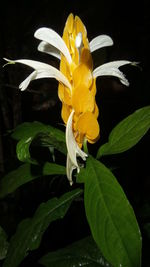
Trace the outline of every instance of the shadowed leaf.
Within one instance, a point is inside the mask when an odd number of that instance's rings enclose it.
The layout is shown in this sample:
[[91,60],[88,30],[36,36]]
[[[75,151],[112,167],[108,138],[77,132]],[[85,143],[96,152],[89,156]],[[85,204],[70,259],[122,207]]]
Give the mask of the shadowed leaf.
[[57,267],[77,267],[81,266],[88,267],[111,267],[111,265],[105,260],[97,246],[92,237],[88,237],[84,239],[83,239],[72,244],[63,249],[59,250],[55,252],[51,252],[41,258],[39,262],[46,267],[52,267],[50,266]]
[[78,189],[72,191],[65,194],[58,199],[56,198],[50,199],[50,200],[46,202],[41,204],[36,211],[33,217],[24,220],[19,224],[16,232],[15,235],[11,238],[8,252],[6,258],[4,262],[3,267],[15,267],[19,266],[20,262],[26,257],[29,251],[37,249],[39,247],[43,234],[51,222],[64,217],[73,200],[78,197],[79,197],[82,192],[82,190]]
[[7,236],[5,232],[1,226],[0,227],[0,260],[3,260],[6,256],[8,250],[9,244],[7,241]]
[[46,162],[43,166],[32,165],[28,163],[26,163],[17,168],[17,169],[10,172],[6,175],[0,180],[0,198],[1,198],[14,191],[19,187],[24,184],[44,175],[65,175],[66,173],[66,168],[63,166],[57,164],[51,163]]

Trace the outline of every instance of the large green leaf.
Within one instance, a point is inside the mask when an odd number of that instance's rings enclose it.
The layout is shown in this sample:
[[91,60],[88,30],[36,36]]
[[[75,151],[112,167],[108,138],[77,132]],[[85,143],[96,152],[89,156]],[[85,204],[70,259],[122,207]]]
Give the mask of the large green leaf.
[[34,163],[35,161],[30,157],[29,148],[33,140],[36,139],[36,144],[38,140],[39,146],[46,146],[50,147],[52,146],[58,150],[66,155],[67,151],[66,153],[65,135],[62,131],[49,125],[46,125],[40,122],[25,122],[16,127],[13,132],[11,136],[16,140],[19,141],[17,145],[17,155],[19,160],[27,162]]
[[120,122],[110,133],[108,142],[106,143],[100,147],[97,154],[97,158],[99,158],[104,155],[107,155],[120,153],[125,151],[129,149],[139,142],[138,141],[144,136],[144,135],[148,130],[150,127],[150,106],[147,106],[136,111]]
[[70,245],[63,249],[61,249],[55,252],[51,252],[41,258],[39,262],[43,265],[47,267],[77,267],[81,266],[87,267],[85,266],[92,267],[110,267],[110,264],[105,260],[97,246],[92,237],[87,237]]
[[42,132],[49,132],[51,129],[52,128],[48,125],[46,126],[40,122],[34,121],[36,122],[25,122],[19,125],[14,129],[12,135],[11,133],[12,138],[13,138],[18,141],[24,138],[30,138],[31,136],[35,136],[37,133]]
[[19,125],[14,129],[12,135],[10,136],[16,140],[21,140],[23,138],[28,138],[32,136],[34,136],[39,133],[50,133],[50,132],[54,134],[59,140],[65,141],[65,137],[63,132],[60,130],[53,127],[49,125],[47,125],[37,121],[33,122],[25,122]]
[[81,189],[77,189],[63,195],[63,196],[58,199],[56,198],[51,199],[45,203],[43,203],[39,206],[34,215],[33,218],[23,220],[19,225],[15,234],[11,239],[10,242],[8,253],[4,262],[3,267],[15,267],[19,266],[20,262],[26,257],[28,252],[36,249],[39,247],[42,237],[43,234],[51,222],[53,221],[64,217],[70,205],[75,198],[79,197],[82,192],[82,190]]
[[5,232],[1,226],[0,227],[0,260],[4,259],[6,256],[8,249],[9,243],[7,241],[7,236]]
[[139,228],[132,208],[123,191],[121,187],[114,176],[109,169],[99,162],[90,156],[87,160],[87,165],[83,173],[84,175],[85,190],[84,194],[85,198],[85,206],[86,214],[91,230],[93,236],[102,253],[107,260],[115,267],[140,267],[141,255],[141,236]]
[[28,163],[26,163],[17,168],[17,169],[10,172],[6,175],[0,180],[0,198],[1,198],[14,191],[19,187],[24,184],[44,175],[64,175],[66,174],[66,170],[65,167],[57,164],[51,163],[46,162],[43,166],[34,166]]

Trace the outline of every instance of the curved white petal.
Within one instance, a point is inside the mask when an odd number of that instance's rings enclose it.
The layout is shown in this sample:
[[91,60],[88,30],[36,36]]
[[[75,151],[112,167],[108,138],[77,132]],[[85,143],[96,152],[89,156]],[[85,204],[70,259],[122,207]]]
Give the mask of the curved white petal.
[[72,87],[67,78],[58,70],[52,66],[48,64],[32,60],[23,59],[17,60],[9,60],[5,58],[5,60],[13,64],[14,63],[19,63],[24,64],[36,70],[37,72],[36,76],[37,75],[35,79],[44,78],[54,78],[65,85],[66,86],[71,90],[72,90]]
[[118,78],[119,78],[121,83],[127,86],[129,86],[129,82],[128,81],[125,77],[125,76],[118,68],[122,66],[127,64],[131,64],[132,62],[124,60],[117,60],[119,61],[115,61],[107,63],[106,63],[100,66],[93,71],[93,74],[94,78],[101,76],[114,76]]
[[19,86],[19,90],[20,88],[22,92],[23,91],[27,89],[26,88],[30,85],[29,84],[32,80],[36,79],[37,71],[33,71]]
[[43,42],[42,40],[38,46],[38,50],[41,52],[43,52],[53,56],[59,59],[59,60],[61,59],[60,52],[57,48],[51,45],[44,41]]
[[76,167],[72,162],[69,156],[69,154],[67,154],[67,162],[66,167],[67,177],[70,183],[71,186],[73,184],[72,177],[72,173],[75,168],[76,170]]
[[51,29],[43,27],[43,28],[38,29],[35,33],[34,36],[38,39],[44,41],[57,48],[66,58],[69,64],[71,64],[72,60],[71,56],[67,47],[64,41],[60,36],[60,35],[56,33],[56,32]]
[[76,141],[73,134],[72,127],[72,121],[74,113],[74,110],[73,110],[70,115],[67,122],[66,131],[66,143],[69,156],[71,161],[74,166],[75,168],[76,166],[78,173],[80,169],[78,164],[77,161],[77,156],[79,156],[84,160],[86,160],[87,155],[88,156],[85,152],[81,150],[76,142]]
[[113,40],[107,35],[100,35],[98,36],[93,39],[92,40],[89,45],[90,45],[90,51],[92,52],[99,49],[103,47],[112,46],[113,44]]
[[[3,58],[11,64],[18,63],[20,63],[26,65],[36,70],[43,69],[55,69],[55,68],[48,64],[41,62],[33,60],[24,59],[14,60],[10,60],[5,58]],[[56,70],[58,71],[57,68]]]

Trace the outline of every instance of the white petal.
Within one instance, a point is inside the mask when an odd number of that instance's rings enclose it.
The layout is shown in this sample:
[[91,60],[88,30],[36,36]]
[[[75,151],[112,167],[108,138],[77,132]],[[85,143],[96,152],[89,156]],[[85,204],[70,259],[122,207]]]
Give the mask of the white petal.
[[51,73],[47,70],[38,70],[33,72],[19,85],[19,89],[20,87],[21,91],[24,91],[28,86],[31,81],[43,78],[52,78],[55,76],[51,75]]
[[67,173],[67,177],[70,183],[71,186],[73,184],[72,177],[72,173],[75,168],[76,170],[76,167],[72,162],[69,156],[69,154],[67,154],[67,162],[66,167]]
[[58,49],[44,41],[41,41],[39,45],[38,46],[38,50],[42,52],[46,53],[55,57],[59,59],[61,59],[60,52]]
[[90,51],[92,52],[99,49],[103,47],[112,46],[113,44],[113,40],[111,39],[112,38],[106,35],[100,35],[98,36],[93,39],[92,40],[89,45],[90,45]]
[[24,59],[14,60],[10,60],[5,58],[3,58],[11,64],[18,63],[24,64],[36,70],[41,69],[48,69],[55,68],[51,66],[51,65],[37,61],[33,60]]
[[100,66],[93,71],[93,74],[94,78],[101,76],[113,76],[119,78],[121,83],[127,86],[129,86],[129,82],[128,81],[125,77],[125,76],[118,68],[124,65],[128,64],[132,64],[132,62],[124,60],[117,60],[119,61],[115,61],[107,63],[106,63]]
[[66,58],[69,64],[71,64],[72,60],[71,56],[67,47],[64,41],[56,32],[51,29],[43,27],[43,28],[38,29],[35,33],[34,36],[38,39],[44,41],[57,48]]
[[80,169],[78,164],[77,161],[77,156],[79,156],[84,160],[86,160],[87,155],[88,156],[85,152],[81,150],[76,142],[76,141],[73,134],[72,127],[72,121],[74,113],[74,110],[73,110],[70,115],[67,122],[66,131],[66,143],[69,156],[72,163],[77,169],[78,173]]
[[76,37],[75,41],[75,45],[78,51],[79,57],[80,60],[82,48],[83,46],[83,41],[82,34],[83,33],[79,32]]
[[24,64],[36,70],[38,75],[36,79],[43,78],[54,78],[65,85],[66,86],[67,86],[71,91],[72,87],[67,78],[58,70],[52,66],[48,64],[32,60],[23,59],[17,60],[9,60],[5,58],[5,60],[13,64],[14,63],[19,63]]
[[81,49],[82,46],[83,48],[83,41],[82,34],[83,33],[79,32],[76,37],[75,42],[75,44],[76,48]]
[[27,90],[26,89],[29,85],[30,82],[36,78],[37,71],[32,72],[19,86],[19,89],[21,89],[21,91]]

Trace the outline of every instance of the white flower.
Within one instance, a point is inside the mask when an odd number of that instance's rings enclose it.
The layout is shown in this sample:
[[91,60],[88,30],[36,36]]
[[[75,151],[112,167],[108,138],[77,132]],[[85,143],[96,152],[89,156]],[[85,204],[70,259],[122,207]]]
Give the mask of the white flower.
[[72,171],[76,168],[78,173],[80,170],[79,165],[77,161],[77,156],[79,156],[85,161],[87,156],[88,156],[85,152],[80,149],[76,141],[75,140],[73,133],[72,126],[72,121],[74,113],[74,109],[71,113],[67,122],[66,131],[66,143],[68,152],[67,161],[67,175],[68,179],[70,182],[71,185],[72,183]]

